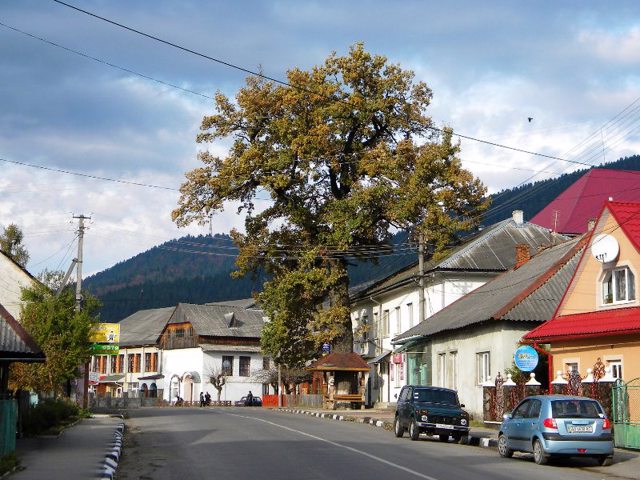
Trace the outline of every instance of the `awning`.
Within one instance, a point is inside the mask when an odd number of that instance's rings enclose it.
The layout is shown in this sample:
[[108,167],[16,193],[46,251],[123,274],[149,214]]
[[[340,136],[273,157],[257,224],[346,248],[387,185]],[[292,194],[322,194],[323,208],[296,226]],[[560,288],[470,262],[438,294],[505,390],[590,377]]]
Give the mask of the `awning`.
[[101,375],[99,378],[99,382],[100,384],[113,383],[121,383],[124,379],[125,376],[122,374],[118,375]]
[[155,375],[151,375],[137,378],[140,380],[156,380],[164,378],[164,375],[162,374],[153,374]]
[[419,337],[419,338],[408,341],[405,343],[398,346],[393,351],[393,353],[397,353],[406,352],[410,349],[418,344],[422,343],[422,342],[424,338],[423,337]]
[[367,362],[369,364],[377,364],[379,363],[385,358],[391,354],[391,351],[385,350],[383,353],[375,357]]
[[190,371],[192,372],[185,372],[182,377],[182,381],[183,381],[188,377],[192,378],[193,383],[201,383],[201,379],[199,373],[194,371]]

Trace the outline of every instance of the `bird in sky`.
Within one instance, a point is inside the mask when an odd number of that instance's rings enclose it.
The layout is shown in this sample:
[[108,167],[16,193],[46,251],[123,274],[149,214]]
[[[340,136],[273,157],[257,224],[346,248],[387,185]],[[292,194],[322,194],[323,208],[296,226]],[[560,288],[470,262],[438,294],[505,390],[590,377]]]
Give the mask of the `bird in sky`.
[[533,117],[528,117],[528,122],[531,123],[533,119]]

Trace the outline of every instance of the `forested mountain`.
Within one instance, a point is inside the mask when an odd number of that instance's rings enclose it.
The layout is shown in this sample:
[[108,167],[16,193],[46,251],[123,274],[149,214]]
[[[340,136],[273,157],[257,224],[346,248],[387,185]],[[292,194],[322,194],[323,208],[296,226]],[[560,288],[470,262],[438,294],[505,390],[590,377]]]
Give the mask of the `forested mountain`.
[[[83,286],[101,299],[104,304],[101,313],[101,321],[119,321],[137,310],[175,305],[180,302],[200,303],[247,298],[255,291],[259,291],[265,277],[232,279],[229,274],[234,268],[234,255],[236,251],[229,236],[224,235],[209,236],[188,236],[162,244],[84,280]],[[536,182],[502,191],[493,196],[492,206],[483,219],[483,225],[490,225],[511,216],[512,211],[518,209],[523,210],[525,219],[531,218],[585,173],[585,169],[553,179]],[[402,232],[393,237],[394,251],[381,255],[376,263],[354,259],[349,270],[352,285],[382,277],[401,267],[408,265],[416,259],[416,248],[408,242],[406,233]],[[601,166],[612,169],[631,170],[640,170],[640,156],[632,156]]]

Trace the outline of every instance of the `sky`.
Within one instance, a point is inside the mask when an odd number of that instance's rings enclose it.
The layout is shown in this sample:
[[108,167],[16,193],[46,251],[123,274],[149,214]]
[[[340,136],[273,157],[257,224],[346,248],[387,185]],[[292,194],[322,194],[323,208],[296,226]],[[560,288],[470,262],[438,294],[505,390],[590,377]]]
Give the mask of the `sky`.
[[[640,2],[564,1],[377,1],[212,1],[68,0],[72,4],[97,15],[202,54],[284,81],[289,68],[320,65],[332,51],[344,55],[355,42],[364,42],[366,49],[415,72],[416,80],[425,81],[435,94],[429,112],[437,126],[449,126],[462,135],[513,148],[509,149],[460,137],[462,164],[482,180],[491,193],[640,152]],[[214,113],[212,97],[218,90],[233,98],[248,74],[145,37],[50,0],[2,0],[0,8],[0,228],[15,223],[22,229],[30,258],[27,269],[35,275],[44,269],[66,270],[77,251],[77,215],[91,216],[84,238],[83,274],[94,274],[161,243],[188,234],[209,234],[209,226],[176,227],[170,219],[186,172],[198,166],[196,137],[203,116]],[[243,228],[243,219],[231,204],[211,222],[214,234]],[[207,147],[224,156],[228,143],[223,141]]]

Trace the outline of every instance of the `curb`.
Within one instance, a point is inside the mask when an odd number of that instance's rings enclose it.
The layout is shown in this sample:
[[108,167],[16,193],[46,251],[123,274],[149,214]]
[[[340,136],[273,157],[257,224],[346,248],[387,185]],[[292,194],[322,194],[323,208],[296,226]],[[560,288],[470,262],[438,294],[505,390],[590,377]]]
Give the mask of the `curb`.
[[103,463],[100,465],[97,478],[102,480],[103,479],[113,480],[115,476],[122,450],[124,437],[125,425],[124,423],[120,423],[116,426],[112,441],[109,445]]
[[[383,428],[389,431],[393,431],[393,423],[367,416],[363,417],[357,417],[326,413],[316,412],[298,409],[279,409],[277,410],[285,413],[300,414],[314,416],[319,418],[328,419],[339,421],[347,421],[361,423]],[[481,437],[470,434],[467,445],[485,448],[497,448],[497,440],[493,438]]]

